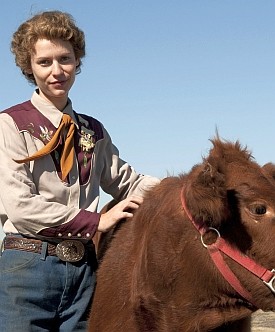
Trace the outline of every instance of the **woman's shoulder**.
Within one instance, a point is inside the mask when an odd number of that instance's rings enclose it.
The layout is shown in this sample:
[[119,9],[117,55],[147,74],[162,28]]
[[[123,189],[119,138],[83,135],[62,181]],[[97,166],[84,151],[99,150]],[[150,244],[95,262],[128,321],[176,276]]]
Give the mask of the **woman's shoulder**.
[[104,136],[104,127],[102,123],[98,120],[91,116],[84,114],[75,113],[75,115],[76,117],[81,131],[91,131],[95,133],[98,139],[102,139]]
[[34,105],[32,104],[30,100],[17,104],[12,106],[8,108],[1,111],[1,113],[4,113],[11,114],[15,112],[21,111],[23,113],[31,111],[35,109]]
[[49,131],[54,131],[55,127],[48,118],[47,118],[34,106],[30,100],[25,102],[15,105],[1,112],[0,115],[2,118],[5,117],[9,123],[11,121],[15,124],[19,131],[28,131],[31,135],[41,139],[41,130],[44,131],[47,129]]

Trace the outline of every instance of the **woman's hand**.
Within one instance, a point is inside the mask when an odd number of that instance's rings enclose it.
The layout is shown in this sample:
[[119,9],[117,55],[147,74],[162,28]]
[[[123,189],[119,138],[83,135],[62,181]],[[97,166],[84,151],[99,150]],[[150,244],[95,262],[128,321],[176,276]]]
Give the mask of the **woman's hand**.
[[137,210],[140,205],[143,201],[142,197],[136,196],[130,196],[125,199],[121,201],[108,211],[107,212],[102,214],[99,221],[98,227],[98,231],[102,232],[106,232],[108,231],[113,227],[121,220],[127,218],[132,218],[134,214],[130,211],[133,210]]

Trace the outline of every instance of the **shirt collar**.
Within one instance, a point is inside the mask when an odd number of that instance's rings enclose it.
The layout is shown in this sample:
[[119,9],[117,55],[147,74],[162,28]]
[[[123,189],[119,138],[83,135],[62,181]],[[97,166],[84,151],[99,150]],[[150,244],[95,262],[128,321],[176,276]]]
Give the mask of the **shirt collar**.
[[35,90],[31,98],[31,102],[43,115],[49,119],[56,128],[59,126],[63,113],[69,114],[72,118],[75,123],[76,126],[78,127],[74,112],[73,113],[72,103],[70,99],[68,99],[68,102],[66,106],[63,110],[63,111],[58,110],[55,106],[43,98],[39,95],[38,90]]

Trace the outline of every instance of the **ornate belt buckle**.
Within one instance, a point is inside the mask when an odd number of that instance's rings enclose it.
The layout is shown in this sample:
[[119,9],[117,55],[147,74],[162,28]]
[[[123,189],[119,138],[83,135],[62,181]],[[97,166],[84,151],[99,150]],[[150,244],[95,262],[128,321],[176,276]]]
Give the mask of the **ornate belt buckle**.
[[76,262],[81,260],[84,256],[85,252],[85,248],[82,242],[75,240],[65,240],[61,242],[56,246],[56,254],[62,261],[71,262]]

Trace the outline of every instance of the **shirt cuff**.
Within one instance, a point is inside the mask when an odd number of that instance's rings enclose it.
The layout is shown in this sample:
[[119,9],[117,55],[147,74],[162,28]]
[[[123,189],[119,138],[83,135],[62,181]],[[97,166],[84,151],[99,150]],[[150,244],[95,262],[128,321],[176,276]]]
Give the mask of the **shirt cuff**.
[[85,210],[81,210],[73,219],[66,223],[59,226],[48,228],[41,230],[38,234],[42,236],[56,238],[69,239],[67,238],[80,239],[86,239],[88,240],[92,238],[96,232],[99,224],[100,214],[95,212],[90,212]]

